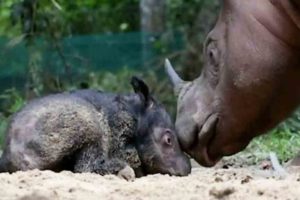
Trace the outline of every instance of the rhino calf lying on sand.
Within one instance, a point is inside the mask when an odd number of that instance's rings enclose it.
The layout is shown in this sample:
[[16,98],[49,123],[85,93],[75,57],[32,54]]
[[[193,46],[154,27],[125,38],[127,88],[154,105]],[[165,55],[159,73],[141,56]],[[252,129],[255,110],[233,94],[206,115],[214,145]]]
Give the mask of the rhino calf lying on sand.
[[7,131],[5,148],[0,161],[0,172],[13,172],[19,170],[39,169],[43,170],[48,169],[56,171],[65,170],[71,170],[75,172],[94,172],[100,174],[118,174],[127,179],[135,177],[134,172],[141,175],[159,173],[182,176],[190,174],[191,168],[189,158],[181,150],[178,143],[174,128],[169,116],[163,107],[151,96],[147,85],[140,79],[133,77],[131,83],[135,93],[127,94],[118,94],[106,93],[94,90],[79,90],[72,92],[51,95],[31,101],[22,109],[14,115]]

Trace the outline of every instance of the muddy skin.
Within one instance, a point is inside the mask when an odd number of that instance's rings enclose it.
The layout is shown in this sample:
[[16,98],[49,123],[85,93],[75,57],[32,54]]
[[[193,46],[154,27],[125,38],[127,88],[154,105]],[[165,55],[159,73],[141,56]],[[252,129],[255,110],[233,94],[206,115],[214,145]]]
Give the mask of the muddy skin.
[[169,116],[165,110],[149,93],[148,86],[140,79],[133,77],[131,81],[135,93],[127,94],[115,94],[92,90],[81,90],[51,95],[31,101],[22,109],[13,116],[7,131],[5,148],[0,161],[0,172],[14,172],[20,170],[40,169],[44,170],[48,169],[56,171],[69,170],[76,172],[92,172],[100,174],[117,174],[126,179],[131,179],[135,177],[153,173],[163,173],[183,176],[189,174],[191,169],[189,159],[180,149],[174,128]]

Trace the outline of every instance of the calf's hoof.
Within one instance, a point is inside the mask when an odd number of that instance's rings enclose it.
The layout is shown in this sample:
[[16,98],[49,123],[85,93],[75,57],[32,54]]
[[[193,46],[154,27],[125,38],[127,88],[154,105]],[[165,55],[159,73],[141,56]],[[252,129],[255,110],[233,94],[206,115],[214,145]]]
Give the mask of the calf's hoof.
[[128,165],[126,166],[121,170],[118,172],[117,176],[128,181],[133,181],[135,178],[135,173],[133,169],[129,166]]

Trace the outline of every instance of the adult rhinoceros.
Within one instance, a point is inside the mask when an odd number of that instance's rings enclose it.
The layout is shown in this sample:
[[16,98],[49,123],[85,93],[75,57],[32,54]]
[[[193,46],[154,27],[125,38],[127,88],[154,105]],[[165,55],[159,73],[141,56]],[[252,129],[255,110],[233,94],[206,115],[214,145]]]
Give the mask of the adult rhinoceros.
[[224,156],[228,156],[243,150],[254,137],[263,133],[272,128],[288,116],[300,104],[300,0],[223,0],[222,8],[216,25],[207,37],[204,48],[204,54],[205,61],[202,73],[196,80],[189,82],[180,79],[167,61],[167,69],[178,95],[178,103],[176,124],[179,134],[180,142],[185,151],[201,164],[205,166],[213,166]]

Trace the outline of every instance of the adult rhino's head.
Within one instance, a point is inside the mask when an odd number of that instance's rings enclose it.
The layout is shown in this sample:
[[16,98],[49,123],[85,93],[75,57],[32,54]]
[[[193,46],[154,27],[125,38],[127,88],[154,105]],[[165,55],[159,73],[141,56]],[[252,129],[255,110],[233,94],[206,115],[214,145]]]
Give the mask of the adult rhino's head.
[[200,77],[190,82],[181,80],[167,60],[166,68],[174,86],[174,89],[178,96],[178,100],[176,126],[182,148],[203,166],[212,166],[224,156],[231,155],[244,149],[252,138],[267,131],[288,116],[300,102],[300,8],[288,0],[253,0],[249,1],[235,0],[224,0],[221,12],[216,25],[207,37],[203,52],[205,63]]

